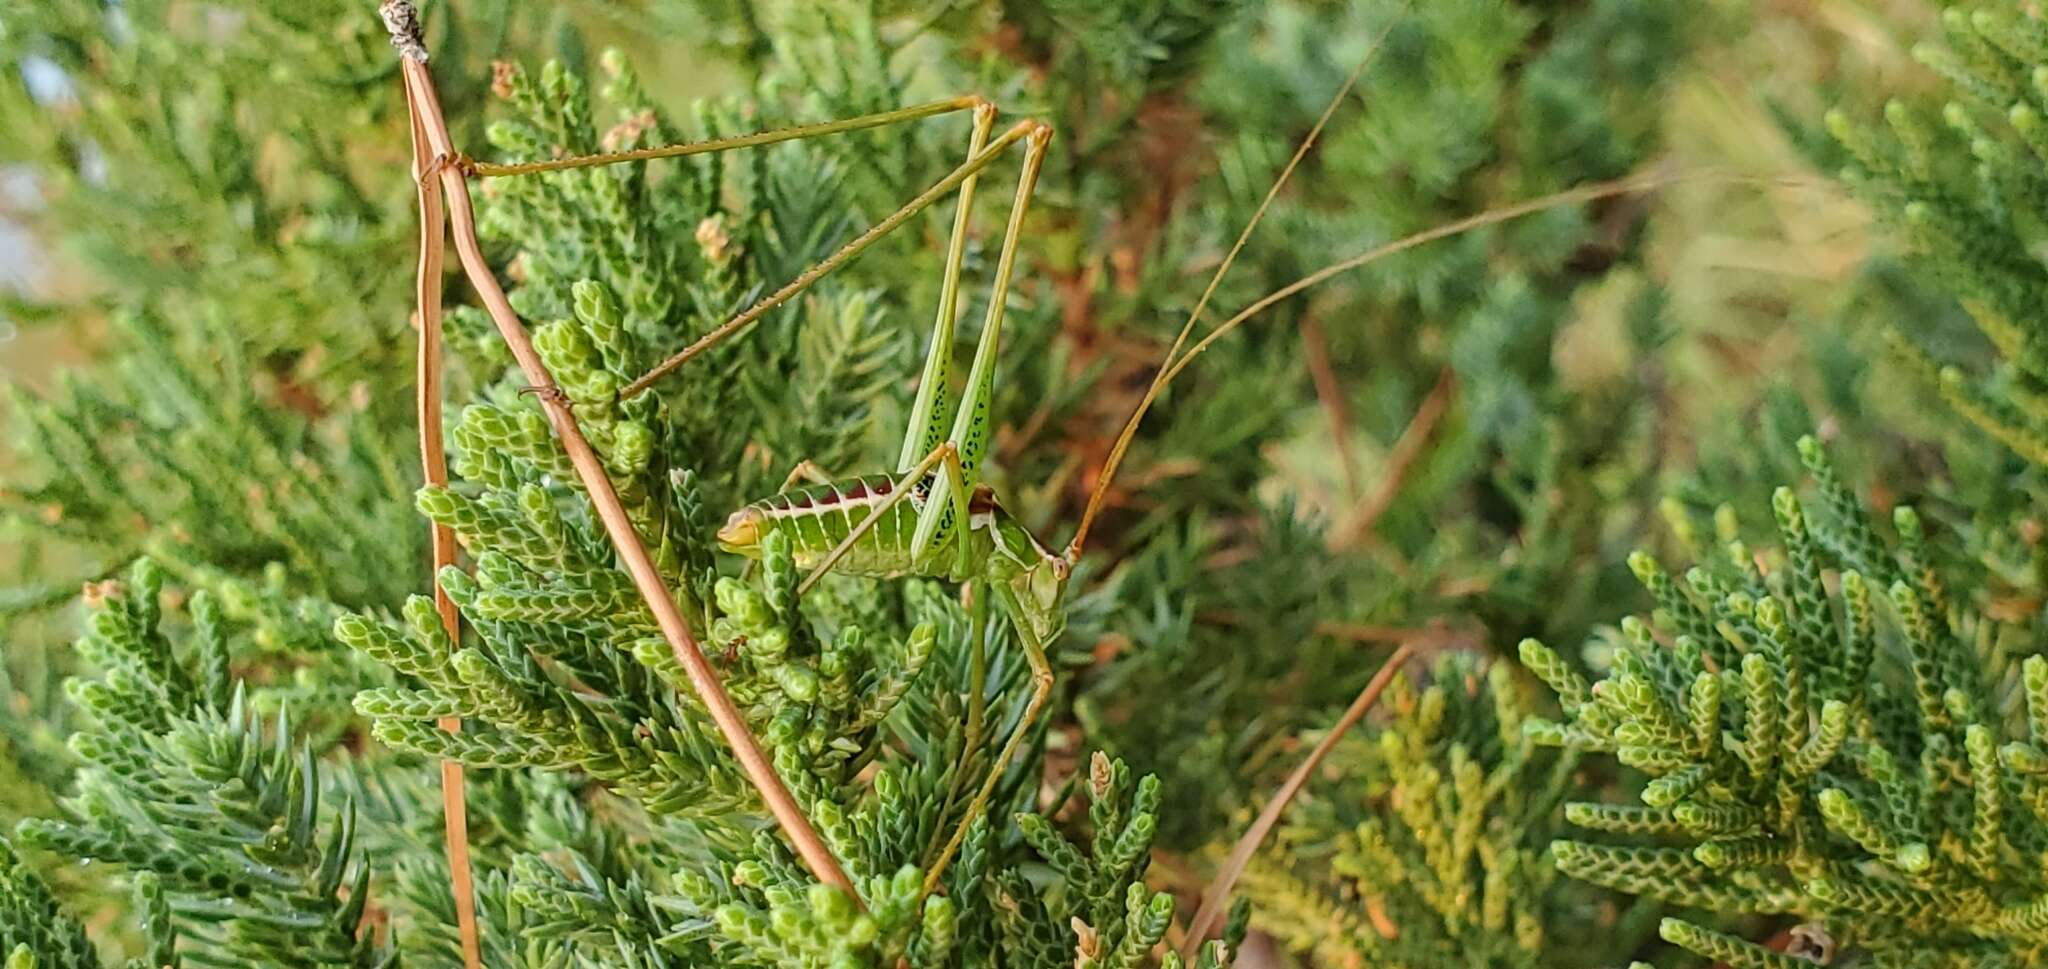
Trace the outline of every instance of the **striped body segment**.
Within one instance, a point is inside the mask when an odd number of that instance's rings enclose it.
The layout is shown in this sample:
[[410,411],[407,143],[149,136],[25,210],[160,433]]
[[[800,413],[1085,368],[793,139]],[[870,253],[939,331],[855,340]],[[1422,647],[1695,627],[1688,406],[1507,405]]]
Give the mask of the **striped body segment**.
[[[981,578],[994,584],[992,590],[1028,636],[1043,644],[1065,623],[1060,601],[1069,569],[1066,561],[1041,543],[997,502],[990,487],[977,485],[970,495],[968,529],[949,532],[945,541],[929,546],[921,556],[913,555],[914,533],[930,495],[923,487],[891,505],[831,568],[838,574],[874,578],[922,575],[964,582]],[[899,482],[886,475],[870,475],[787,492],[753,502],[734,512],[716,536],[726,551],[758,558],[761,541],[775,531],[788,536],[795,563],[801,569],[814,568],[879,506],[887,502]],[[964,570],[958,542],[966,542]]]
[[[869,475],[791,491],[755,501],[735,512],[717,536],[727,550],[750,556],[767,533],[780,532],[788,536],[798,568],[813,568],[891,495],[898,482],[886,475]],[[895,503],[832,568],[838,574],[889,579],[909,575],[942,575],[960,582],[979,574],[990,555],[1000,547],[1017,554],[1014,535],[998,534],[997,518],[1003,515],[989,487],[976,487],[969,503],[969,575],[954,575],[960,556],[950,540],[927,549],[921,559],[912,552],[916,524],[929,499],[926,487]]]

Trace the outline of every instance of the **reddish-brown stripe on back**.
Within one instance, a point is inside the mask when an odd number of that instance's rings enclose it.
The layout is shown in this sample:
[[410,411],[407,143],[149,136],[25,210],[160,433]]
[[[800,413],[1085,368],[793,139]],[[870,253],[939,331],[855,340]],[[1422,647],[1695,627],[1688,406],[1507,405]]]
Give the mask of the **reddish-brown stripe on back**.
[[969,499],[969,515],[985,514],[993,511],[999,506],[993,491],[988,485],[977,485]]

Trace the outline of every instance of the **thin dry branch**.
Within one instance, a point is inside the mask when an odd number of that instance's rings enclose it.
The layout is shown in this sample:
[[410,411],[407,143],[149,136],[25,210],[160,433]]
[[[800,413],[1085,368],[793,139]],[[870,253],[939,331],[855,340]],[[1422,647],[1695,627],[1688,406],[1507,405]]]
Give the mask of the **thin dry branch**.
[[1329,544],[1333,550],[1341,551],[1351,548],[1364,538],[1399,493],[1414,463],[1421,455],[1448,407],[1455,384],[1454,370],[1444,367],[1435,385],[1419,406],[1388,456],[1383,476],[1374,491],[1358,500],[1344,520],[1333,529]]
[[1286,779],[1237,842],[1207,890],[1183,940],[1183,960],[1192,964],[1199,948],[1216,926],[1222,915],[1231,890],[1254,854],[1309,777],[1346,733],[1370,710],[1414,648],[1412,643],[1402,643],[1392,654],[1326,735]]
[[[441,309],[445,227],[441,186],[428,170],[431,155],[423,127],[416,116],[411,119],[414,179],[417,184],[420,227],[414,322],[418,329],[416,383],[417,431],[424,483],[430,487],[444,487],[449,482],[443,436],[441,343],[442,337]],[[460,945],[466,969],[482,969],[467,826],[464,768],[459,761],[447,759],[440,764],[444,811],[444,836]],[[460,614],[438,580],[441,570],[456,563],[456,539],[451,527],[430,522],[432,572],[430,578],[436,611],[451,643],[460,644]],[[460,717],[443,717],[438,725],[452,734],[461,732]]]
[[1317,317],[1311,312],[1303,315],[1299,328],[1306,365],[1310,373],[1319,400],[1325,410],[1343,479],[1346,501],[1358,501],[1359,484],[1350,439],[1350,419],[1342,385],[1330,361],[1327,341]]
[[696,693],[770,811],[816,879],[843,890],[859,904],[858,892],[776,771],[707,660],[623,506],[603,466],[487,262],[477,236],[474,209],[461,159],[447,126],[419,37],[416,12],[406,0],[386,0],[382,8],[399,50],[408,103],[432,150],[428,166],[438,174],[445,194],[459,261],[525,377],[537,390],[536,397],[590,499],[612,543]]

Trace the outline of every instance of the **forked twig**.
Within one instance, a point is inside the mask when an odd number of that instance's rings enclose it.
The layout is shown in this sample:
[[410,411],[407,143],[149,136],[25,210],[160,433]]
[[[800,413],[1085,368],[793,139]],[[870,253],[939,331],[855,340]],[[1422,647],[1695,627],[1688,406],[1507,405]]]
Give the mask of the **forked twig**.
[[[700,700],[730,746],[745,773],[807,867],[820,882],[839,888],[861,904],[856,889],[777,773],[703,653],[629,517],[604,468],[560,394],[543,392],[536,396],[616,550]],[[474,209],[463,166],[429,163],[439,174],[458,256],[468,278],[530,385],[551,390],[557,386],[486,260],[477,237]],[[416,12],[407,0],[386,0],[380,8],[400,55],[408,105],[434,159],[460,158],[444,118],[428,65]]]
[[1356,464],[1350,442],[1350,419],[1341,384],[1331,364],[1327,342],[1317,317],[1312,313],[1305,313],[1299,325],[1299,333],[1303,345],[1304,361],[1310,374],[1318,398],[1326,413],[1344,485],[1344,496],[1347,501],[1357,501],[1359,488]]
[[1183,942],[1183,960],[1192,964],[1201,945],[1214,929],[1232,889],[1253,855],[1307,780],[1338,742],[1372,707],[1413,650],[1413,643],[1404,642],[1392,654],[1326,735],[1286,779],[1237,842],[1220,870],[1205,892]]
[[[417,432],[424,482],[428,487],[444,487],[449,483],[443,436],[441,342],[441,303],[445,229],[441,187],[430,167],[430,153],[424,131],[416,115],[410,125],[415,180],[418,186],[420,231],[414,323],[418,327],[416,385]],[[445,841],[460,944],[466,969],[482,969],[467,825],[464,769],[460,761],[445,758],[441,764]],[[456,540],[452,528],[439,523],[430,524],[432,573],[430,579],[436,611],[451,644],[460,645],[460,616],[439,580],[441,570],[456,563]],[[461,731],[460,717],[441,717],[439,727],[453,734]]]

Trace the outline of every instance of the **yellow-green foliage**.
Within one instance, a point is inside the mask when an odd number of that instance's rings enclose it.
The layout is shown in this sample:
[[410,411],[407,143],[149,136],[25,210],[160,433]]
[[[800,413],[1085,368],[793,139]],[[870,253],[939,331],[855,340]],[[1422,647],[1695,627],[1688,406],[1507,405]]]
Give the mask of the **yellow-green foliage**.
[[[1644,552],[1630,562],[1657,604],[1652,616],[1623,619],[1608,671],[1591,683],[1557,652],[1531,639],[1521,644],[1522,661],[1554,688],[1567,716],[1562,722],[1533,721],[1527,730],[1543,744],[1610,755],[1650,777],[1635,805],[1573,805],[1573,823],[1621,837],[1558,841],[1553,848],[1560,869],[1578,879],[1712,913],[1788,914],[1818,921],[1836,942],[1900,966],[2027,965],[2048,951],[2048,884],[2035,860],[2048,842],[2048,756],[2048,659],[2019,659],[2029,628],[1985,617],[1971,589],[1948,588],[1931,559],[1931,543],[1911,508],[1894,509],[1892,539],[1883,538],[1811,438],[1799,450],[1814,480],[1815,502],[1781,488],[1772,500],[1780,547],[1763,552],[1738,542],[1676,577]],[[1673,919],[1662,928],[1665,939],[1733,965],[1786,965],[1755,945]]]
[[1566,952],[1590,962],[1629,954],[1648,930],[1641,907],[1625,914],[1606,893],[1559,879],[1549,856],[1550,840],[1562,831],[1558,807],[1571,790],[1578,755],[1539,748],[1522,728],[1535,711],[1536,692],[1512,664],[1451,652],[1432,663],[1420,692],[1402,675],[1381,701],[1391,714],[1384,725],[1344,739],[1332,755],[1319,783],[1311,785],[1274,834],[1273,849],[1256,858],[1243,880],[1257,926],[1327,966],[1438,967],[1452,964],[1536,968],[1553,964]]
[[1882,127],[1837,110],[1826,121],[1847,155],[1843,177],[1886,218],[1903,230],[1916,262],[1936,289],[1965,309],[1987,345],[1968,354],[1991,359],[1973,365],[1939,344],[1957,342],[1927,319],[1902,320],[1893,326],[1894,343],[1913,367],[1936,379],[1943,397],[1964,417],[2034,464],[2048,464],[2048,325],[2040,310],[2048,296],[2048,270],[2035,255],[2041,232],[2039,216],[2048,195],[2048,26],[2029,5],[2006,0],[1951,5],[1940,17],[1944,43],[1916,46],[1914,55],[1948,82],[1937,100],[1894,99],[1884,106]]

